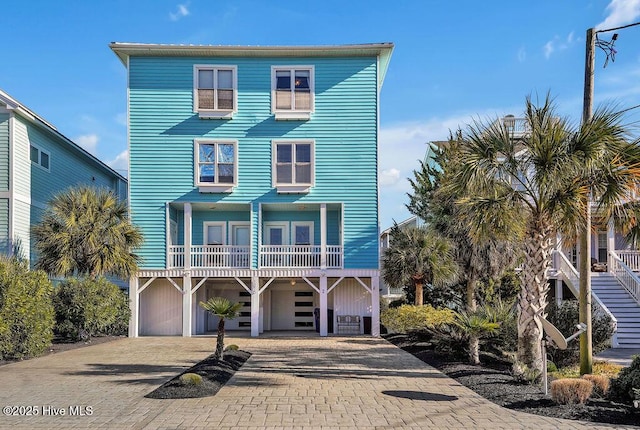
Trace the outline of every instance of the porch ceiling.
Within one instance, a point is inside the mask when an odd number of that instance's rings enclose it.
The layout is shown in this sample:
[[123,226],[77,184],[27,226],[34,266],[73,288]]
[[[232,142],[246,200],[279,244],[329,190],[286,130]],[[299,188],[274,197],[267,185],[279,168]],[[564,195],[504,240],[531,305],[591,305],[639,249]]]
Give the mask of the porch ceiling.
[[[297,211],[312,212],[316,212],[320,210],[320,203],[266,203],[262,204],[262,210],[275,211]],[[336,211],[341,209],[341,203],[327,203],[327,210],[332,211]]]

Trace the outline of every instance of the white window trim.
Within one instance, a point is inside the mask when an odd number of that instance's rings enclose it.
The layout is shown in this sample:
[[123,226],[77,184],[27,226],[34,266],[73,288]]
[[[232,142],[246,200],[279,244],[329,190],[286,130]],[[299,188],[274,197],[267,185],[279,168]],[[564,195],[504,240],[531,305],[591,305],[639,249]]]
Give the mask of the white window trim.
[[[239,162],[238,153],[238,145],[236,140],[214,139],[194,139],[194,186],[198,187],[200,193],[231,193],[238,183],[238,166]],[[216,161],[217,159],[217,144],[232,144],[234,147],[234,182],[230,184],[224,183],[218,183],[200,182],[199,175],[199,144],[216,144]],[[218,171],[216,168],[216,175]]]
[[[274,227],[283,229],[283,245],[289,245],[291,241],[289,235],[289,222],[269,221],[263,223],[263,245],[270,246],[268,238],[270,237],[269,234],[270,229]],[[280,246],[278,245],[272,245],[275,246]]]
[[[29,154],[28,156],[31,163],[35,165],[41,169],[47,172],[51,172],[51,155],[49,151],[43,149],[39,146],[35,144],[31,143],[29,145]],[[38,150],[38,160],[37,162],[33,161],[31,161],[31,156],[30,151],[32,146]],[[49,159],[49,167],[47,168],[41,165],[42,161],[41,162],[42,157],[42,153],[44,153],[48,155]]]
[[[311,140],[274,140],[272,143],[272,186],[277,189],[277,193],[283,194],[294,193],[298,194],[303,193],[308,193],[315,184],[315,141]],[[280,184],[276,182],[277,172],[277,144],[288,144],[292,145],[301,144],[311,144],[311,180],[309,184],[292,183],[290,184]],[[292,148],[292,164],[295,171],[295,148]]]
[[301,226],[305,226],[309,227],[309,245],[313,246],[314,244],[314,222],[312,221],[295,221],[290,224],[292,225],[291,232],[292,230],[291,237],[291,242],[295,244],[296,240],[296,236],[295,235],[296,231],[296,227]]
[[220,226],[222,233],[222,245],[227,245],[227,223],[223,221],[204,221],[203,224],[203,246],[210,245],[207,243],[208,235],[208,228],[214,226]]
[[[315,110],[315,69],[313,65],[271,65],[271,100],[272,112],[274,115],[276,120],[309,120],[312,114]],[[292,72],[292,81],[294,76],[295,70],[308,70],[310,73],[310,103],[311,109],[276,109],[276,71],[281,71],[283,70],[287,70]],[[292,90],[292,107],[294,101],[293,92]]]
[[[236,112],[237,114],[237,66],[233,65],[201,64],[197,64],[193,66],[193,109],[194,113],[198,113],[201,119],[231,119]],[[217,70],[232,70],[233,101],[233,109],[229,110],[211,109],[199,109],[198,90],[198,70],[214,70],[214,90],[217,90]],[[213,100],[216,100],[215,95]]]
[[235,243],[234,230],[234,228],[239,227],[247,227],[249,230],[249,245],[247,246],[251,246],[251,226],[250,222],[244,221],[231,221],[228,223],[229,227],[230,241],[229,239],[230,244],[240,246],[242,246]]

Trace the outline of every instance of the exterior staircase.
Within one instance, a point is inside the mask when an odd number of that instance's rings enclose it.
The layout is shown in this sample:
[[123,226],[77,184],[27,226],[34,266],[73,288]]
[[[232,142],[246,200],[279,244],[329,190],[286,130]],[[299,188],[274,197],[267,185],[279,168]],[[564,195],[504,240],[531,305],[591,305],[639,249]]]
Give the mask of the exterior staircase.
[[640,348],[640,306],[611,273],[592,273],[591,283],[592,287],[592,291],[617,319],[617,342],[619,348]]

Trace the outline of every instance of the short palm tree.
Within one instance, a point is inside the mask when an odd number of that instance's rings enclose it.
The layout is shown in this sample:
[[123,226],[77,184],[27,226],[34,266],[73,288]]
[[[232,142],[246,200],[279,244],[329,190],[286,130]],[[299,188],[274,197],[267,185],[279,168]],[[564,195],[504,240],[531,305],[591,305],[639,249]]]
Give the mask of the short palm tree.
[[33,235],[38,256],[36,267],[54,276],[83,275],[94,277],[111,275],[127,278],[136,272],[139,258],[132,250],[142,245],[142,235],[139,229],[130,222],[127,215],[127,205],[108,190],[82,186],[64,191],[54,197],[49,203],[40,223],[32,228]]
[[547,270],[551,264],[551,253],[555,237],[560,232],[564,238],[575,238],[577,232],[585,225],[586,215],[585,207],[590,198],[598,203],[600,212],[605,218],[625,214],[623,203],[635,188],[640,178],[638,168],[639,153],[637,144],[628,142],[626,129],[620,124],[621,116],[610,109],[599,109],[590,121],[574,130],[567,120],[556,115],[548,96],[542,106],[536,106],[527,98],[525,119],[528,132],[521,136],[515,136],[513,128],[507,123],[495,121],[487,125],[477,123],[469,128],[463,139],[461,166],[454,180],[449,185],[464,196],[459,202],[466,215],[472,237],[477,241],[493,238],[518,238],[523,242],[525,256],[521,274],[522,286],[518,302],[518,359],[532,369],[542,369],[542,359],[539,345],[543,335],[539,319],[547,304],[548,281]]
[[395,288],[399,288],[411,285],[415,290],[415,305],[424,305],[424,284],[443,285],[455,281],[458,275],[457,266],[453,258],[453,251],[449,241],[424,227],[400,228],[395,224],[391,231],[391,245],[385,252],[382,259],[382,272],[385,283]]
[[242,303],[236,303],[222,297],[214,297],[205,302],[200,302],[199,305],[204,309],[213,315],[219,317],[219,321],[217,329],[217,337],[216,348],[214,358],[221,360],[223,357],[225,329],[225,320],[230,320],[237,317],[243,305]]

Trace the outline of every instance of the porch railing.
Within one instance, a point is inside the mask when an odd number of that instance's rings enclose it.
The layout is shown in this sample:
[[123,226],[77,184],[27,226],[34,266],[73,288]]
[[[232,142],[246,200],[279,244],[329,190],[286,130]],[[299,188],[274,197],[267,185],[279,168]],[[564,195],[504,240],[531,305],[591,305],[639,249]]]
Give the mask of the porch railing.
[[612,265],[610,271],[614,275],[621,285],[625,288],[638,304],[640,304],[640,279],[637,273],[634,272],[631,267],[622,260],[619,255],[610,250],[609,254]]
[[[284,268],[297,267],[321,267],[321,245],[260,245],[260,267]],[[326,250],[326,263],[328,268],[340,268],[342,265],[342,246],[327,245]]]
[[611,257],[616,256],[630,269],[633,271],[640,271],[640,251],[630,250],[617,250],[613,253],[609,253]]
[[[250,265],[250,246],[224,245],[197,245],[191,247],[191,267],[198,268],[248,268]],[[180,268],[184,267],[185,259],[185,247],[182,245],[169,246],[169,263],[172,268]]]
[[[577,270],[568,259],[565,254],[558,250],[553,250],[554,254],[558,257],[558,265],[557,270],[563,275],[565,282],[576,298],[579,298],[579,274]],[[592,290],[591,294],[593,303],[605,313],[611,320],[614,327],[614,332],[612,341],[613,345],[617,345],[617,319]]]

